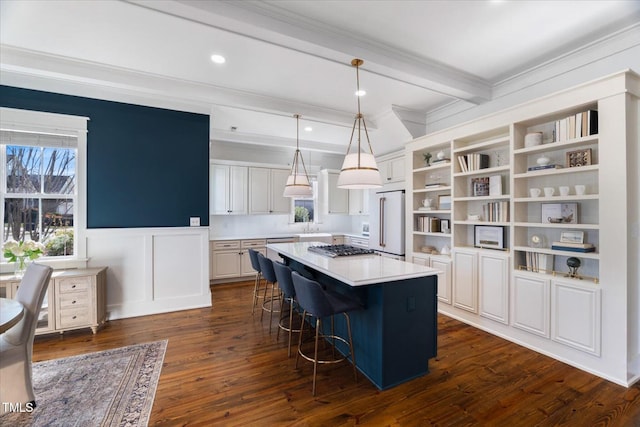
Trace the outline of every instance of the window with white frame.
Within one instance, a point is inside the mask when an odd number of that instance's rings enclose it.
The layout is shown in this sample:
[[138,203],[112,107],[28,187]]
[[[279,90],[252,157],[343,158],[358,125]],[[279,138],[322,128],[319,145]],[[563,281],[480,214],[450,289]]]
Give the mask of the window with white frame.
[[317,222],[317,218],[315,214],[317,203],[317,181],[310,177],[310,183],[313,190],[313,196],[302,198],[294,198],[292,202],[293,204],[293,222],[296,223],[300,222],[307,223],[307,222],[312,223]]
[[84,168],[84,149],[86,145],[86,118],[2,108],[0,122],[0,208],[3,219],[3,225],[0,237],[3,244],[11,240],[18,242],[39,242],[43,248],[43,256],[52,259],[86,257],[85,248],[78,243],[84,230],[84,215],[80,215],[78,206],[84,206],[84,200],[79,201],[79,187],[84,185],[84,177],[80,176]]

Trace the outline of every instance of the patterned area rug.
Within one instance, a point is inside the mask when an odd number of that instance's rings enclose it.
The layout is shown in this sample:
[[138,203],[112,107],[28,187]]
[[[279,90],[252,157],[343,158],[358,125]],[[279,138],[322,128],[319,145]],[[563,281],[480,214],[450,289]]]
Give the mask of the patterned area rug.
[[0,425],[17,426],[146,426],[150,415],[167,345],[167,340],[119,348],[77,356],[34,363],[33,368],[33,378],[37,407],[30,413],[10,413],[0,417]]

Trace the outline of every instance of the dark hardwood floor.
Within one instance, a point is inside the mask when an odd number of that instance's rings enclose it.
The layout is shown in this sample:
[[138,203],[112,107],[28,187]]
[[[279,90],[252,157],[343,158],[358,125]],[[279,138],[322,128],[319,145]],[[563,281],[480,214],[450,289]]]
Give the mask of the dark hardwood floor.
[[112,321],[95,336],[89,330],[35,337],[34,362],[156,340],[168,339],[168,346],[150,421],[151,425],[274,426],[288,425],[307,426],[605,426],[640,426],[640,385],[624,388],[444,316],[439,316],[438,357],[429,361],[431,374],[385,391],[379,391],[361,374],[356,384],[349,365],[320,366],[316,398],[311,395],[311,364],[305,363],[300,371],[294,369],[294,357],[288,359],[285,336],[276,341],[275,328],[270,335],[267,321],[260,322],[260,312],[250,315],[250,297],[253,283],[213,285],[213,309],[201,309]]

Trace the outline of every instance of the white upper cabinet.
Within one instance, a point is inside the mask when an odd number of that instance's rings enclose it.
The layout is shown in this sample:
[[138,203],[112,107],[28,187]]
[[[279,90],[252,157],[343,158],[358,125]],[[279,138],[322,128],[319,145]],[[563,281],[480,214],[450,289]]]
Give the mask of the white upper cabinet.
[[210,167],[210,214],[215,215],[225,214],[242,215],[247,214],[247,167],[241,166],[236,166],[212,164]]
[[289,214],[291,203],[290,198],[283,197],[283,193],[287,178],[289,174],[289,170],[252,167],[249,170],[249,214]]
[[348,207],[350,215],[369,215],[369,210],[370,190],[364,189],[358,189],[356,190],[348,190]]
[[349,190],[337,188],[338,173],[325,170],[321,170],[319,177],[319,189],[322,212],[330,214],[349,214]]
[[386,160],[382,160],[378,162],[378,167],[381,175],[382,185],[397,182],[401,182],[405,181],[405,161],[403,156],[401,157],[396,157]]

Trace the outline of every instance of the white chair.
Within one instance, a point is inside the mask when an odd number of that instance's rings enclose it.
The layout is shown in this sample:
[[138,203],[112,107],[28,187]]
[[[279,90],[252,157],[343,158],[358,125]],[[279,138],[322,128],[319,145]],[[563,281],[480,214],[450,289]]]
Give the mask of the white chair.
[[[20,322],[0,336],[0,402],[6,402],[14,404],[23,404],[31,403],[35,408],[35,396],[32,383],[32,353],[34,336],[38,317],[53,269],[42,264],[32,263],[27,269],[18,289],[15,299],[24,305],[24,314]],[[5,405],[1,405],[0,413],[6,412]]]

